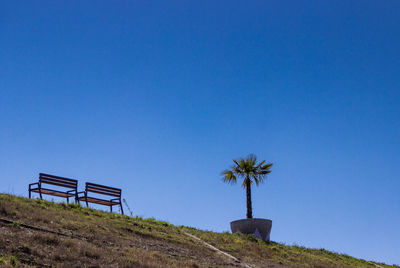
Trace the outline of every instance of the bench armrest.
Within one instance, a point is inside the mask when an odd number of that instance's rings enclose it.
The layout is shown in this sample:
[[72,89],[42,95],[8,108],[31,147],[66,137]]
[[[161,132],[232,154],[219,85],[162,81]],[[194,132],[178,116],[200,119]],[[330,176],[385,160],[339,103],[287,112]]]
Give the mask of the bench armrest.
[[121,200],[121,198],[113,198],[115,199],[110,199],[110,201],[117,200]]
[[35,185],[39,185],[39,183],[37,182],[36,183],[32,183],[28,185],[30,186]]
[[78,192],[77,191],[76,196],[80,196],[78,195],[84,193],[86,196],[86,192],[84,191],[80,191],[82,192]]
[[75,191],[75,192],[78,191],[74,189],[72,190],[67,191],[67,193],[69,193]]

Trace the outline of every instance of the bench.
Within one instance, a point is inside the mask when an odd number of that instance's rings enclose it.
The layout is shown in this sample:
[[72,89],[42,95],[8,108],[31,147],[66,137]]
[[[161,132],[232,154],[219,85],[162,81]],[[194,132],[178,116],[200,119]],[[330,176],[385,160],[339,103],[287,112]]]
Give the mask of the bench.
[[[31,192],[39,193],[41,200],[43,194],[49,195],[66,198],[69,204],[69,198],[74,197],[76,203],[77,189],[78,181],[73,179],[66,178],[52,175],[43,173],[39,173],[39,182],[29,184],[29,198],[31,198]],[[43,184],[58,186],[66,188],[73,189],[71,190],[65,191],[43,188]],[[38,187],[33,187],[36,185]]]
[[[119,205],[121,210],[121,214],[124,215],[123,209],[121,201],[121,189],[111,187],[92,183],[87,182],[85,185],[85,191],[79,192],[77,194],[77,198],[78,202],[83,201],[81,202],[86,202],[86,206],[88,206],[88,203],[93,203],[108,206],[110,207],[110,212],[112,212],[112,207],[116,205]],[[102,199],[95,197],[88,196],[88,193],[92,193],[104,195],[108,196],[117,197],[107,200],[109,199]],[[83,197],[78,195],[83,194]]]

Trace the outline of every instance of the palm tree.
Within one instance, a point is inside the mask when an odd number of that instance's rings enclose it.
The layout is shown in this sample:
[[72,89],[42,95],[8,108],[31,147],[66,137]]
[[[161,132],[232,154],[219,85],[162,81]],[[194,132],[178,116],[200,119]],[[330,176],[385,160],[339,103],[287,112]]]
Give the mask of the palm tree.
[[234,164],[230,170],[225,170],[220,174],[223,175],[223,181],[227,183],[233,183],[233,184],[237,182],[237,177],[242,177],[243,179],[242,187],[246,189],[247,205],[247,218],[253,218],[252,211],[251,190],[251,186],[254,182],[257,186],[263,182],[266,177],[266,175],[271,172],[270,168],[274,164],[270,163],[265,164],[266,161],[264,160],[257,164],[257,157],[253,154],[251,154],[245,158],[240,158],[236,160],[233,160]]

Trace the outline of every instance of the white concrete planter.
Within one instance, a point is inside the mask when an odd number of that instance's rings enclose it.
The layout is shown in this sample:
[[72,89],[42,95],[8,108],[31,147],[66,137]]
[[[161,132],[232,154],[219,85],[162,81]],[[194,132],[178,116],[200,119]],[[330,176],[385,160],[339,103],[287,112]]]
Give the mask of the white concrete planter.
[[244,219],[233,221],[230,224],[232,233],[241,232],[239,233],[248,234],[254,234],[256,237],[261,239],[265,241],[269,241],[270,239],[270,234],[272,226],[272,221],[268,219],[254,218],[250,219]]

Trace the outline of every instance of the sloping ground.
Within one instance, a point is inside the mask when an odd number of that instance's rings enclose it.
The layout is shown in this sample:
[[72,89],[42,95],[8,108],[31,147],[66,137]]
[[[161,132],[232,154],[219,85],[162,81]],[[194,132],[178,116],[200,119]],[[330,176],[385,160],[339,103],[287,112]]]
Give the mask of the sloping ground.
[[[246,264],[253,267],[376,267],[374,264],[347,256],[333,253],[325,250],[309,249],[293,246],[287,246],[275,243],[266,243],[251,236],[236,234],[207,232],[185,227],[177,227],[167,223],[150,219],[134,218],[81,207],[74,204],[54,203],[45,201],[28,199],[4,194],[0,194],[0,266],[9,267],[15,266],[26,267],[185,267],[242,267]],[[197,237],[211,245],[237,258],[238,262],[214,250],[191,236],[187,235],[188,233]],[[397,267],[383,264],[378,264],[384,267]]]

